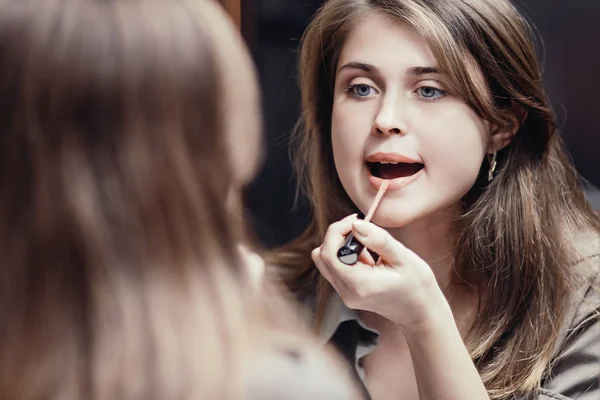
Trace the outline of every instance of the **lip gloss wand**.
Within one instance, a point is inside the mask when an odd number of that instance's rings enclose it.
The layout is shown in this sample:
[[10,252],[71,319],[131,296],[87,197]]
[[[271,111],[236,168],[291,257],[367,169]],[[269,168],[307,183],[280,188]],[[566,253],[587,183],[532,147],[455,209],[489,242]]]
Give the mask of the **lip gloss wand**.
[[[338,259],[345,264],[350,265],[354,265],[358,260],[359,256],[364,249],[364,246],[350,233],[347,237],[343,246],[338,250],[337,255]],[[389,180],[384,180],[367,214],[364,219],[364,221],[369,222],[373,215],[389,185]]]

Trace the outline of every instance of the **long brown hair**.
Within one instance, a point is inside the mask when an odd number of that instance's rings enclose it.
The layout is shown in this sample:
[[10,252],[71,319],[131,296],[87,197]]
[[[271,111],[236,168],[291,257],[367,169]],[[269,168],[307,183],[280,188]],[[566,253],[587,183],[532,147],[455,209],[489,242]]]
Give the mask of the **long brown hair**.
[[[442,72],[446,74],[454,91],[484,119],[500,127],[509,126],[522,119],[512,143],[498,154],[498,173],[491,183],[487,183],[488,164],[482,165],[479,179],[464,200],[463,214],[455,221],[460,233],[455,245],[454,260],[461,278],[487,292],[466,344],[492,399],[531,394],[543,379],[558,337],[558,326],[563,318],[570,289],[585,273],[574,265],[598,265],[579,261],[597,259],[600,253],[600,219],[590,208],[580,188],[580,181],[565,152],[548,99],[541,84],[542,80],[536,59],[532,29],[508,0],[329,0],[317,13],[304,35],[300,51],[300,83],[302,94],[302,116],[294,139],[295,161],[301,183],[312,205],[313,221],[300,238],[271,255],[268,263],[280,266],[283,279],[297,296],[317,295],[317,320],[321,318],[331,288],[311,264],[310,251],[321,243],[328,225],[356,210],[340,183],[333,161],[330,132],[336,64],[348,33],[368,14],[376,12],[407,25],[427,40]],[[475,59],[481,69],[491,92],[491,97],[476,82],[474,71],[464,61],[466,55]]]
[[246,314],[252,293],[235,244],[240,237],[239,226],[229,216],[225,201],[233,178],[228,164],[220,97],[222,81],[215,58],[215,33],[205,22],[217,14],[210,1],[182,0],[0,0],[0,252],[3,261],[0,276],[0,399],[168,399],[232,398],[240,393]]

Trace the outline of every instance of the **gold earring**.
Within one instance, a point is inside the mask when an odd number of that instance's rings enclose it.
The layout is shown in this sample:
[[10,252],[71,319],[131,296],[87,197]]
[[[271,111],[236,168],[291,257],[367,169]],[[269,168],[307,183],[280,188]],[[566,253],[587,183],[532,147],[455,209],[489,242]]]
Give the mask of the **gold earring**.
[[494,146],[492,146],[493,150],[493,155],[487,154],[487,156],[489,164],[488,181],[492,181],[496,167],[497,163],[497,154],[496,150]]

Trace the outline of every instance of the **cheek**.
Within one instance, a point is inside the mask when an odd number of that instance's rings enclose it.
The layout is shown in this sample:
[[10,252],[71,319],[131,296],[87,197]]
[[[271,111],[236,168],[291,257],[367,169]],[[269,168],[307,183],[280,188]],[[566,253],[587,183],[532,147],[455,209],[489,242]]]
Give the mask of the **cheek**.
[[433,178],[437,178],[450,185],[471,186],[477,177],[484,157],[489,134],[487,125],[471,111],[461,110],[462,112],[454,112],[451,117],[438,120],[436,124],[438,129],[428,129],[427,132],[435,132],[435,135],[423,135],[421,142],[425,151],[423,155],[428,169],[428,174]]
[[257,173],[261,163],[262,157],[262,144],[261,125],[255,113],[246,113],[246,115],[239,114],[239,118],[233,119],[234,123],[229,123],[228,136],[228,141],[229,153],[233,176],[236,183],[241,186],[245,185],[251,182]]
[[364,119],[362,114],[354,111],[346,104],[339,104],[334,102],[332,113],[332,118],[331,135],[334,159],[337,171],[341,179],[344,179],[344,175],[353,173],[362,166],[364,146],[364,141],[369,132],[369,127],[368,122]]

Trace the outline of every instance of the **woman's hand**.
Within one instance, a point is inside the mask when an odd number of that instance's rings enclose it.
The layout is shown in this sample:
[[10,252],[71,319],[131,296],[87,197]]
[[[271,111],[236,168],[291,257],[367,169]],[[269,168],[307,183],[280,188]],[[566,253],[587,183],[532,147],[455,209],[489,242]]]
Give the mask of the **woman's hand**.
[[[326,279],[332,284],[348,307],[373,312],[395,323],[402,331],[410,352],[420,396],[421,400],[462,399],[474,399],[489,400],[486,390],[463,342],[448,304],[428,264],[396,240],[385,230],[371,223],[357,220],[354,215],[330,225],[325,237],[323,245],[312,252],[314,262]],[[349,266],[338,260],[337,251],[343,244],[349,231],[367,248],[380,255],[378,262],[373,265],[363,252],[357,264]]]
[[[426,329],[440,317],[451,318],[452,313],[429,265],[414,253],[397,241],[385,230],[371,223],[356,219],[355,214],[330,225],[326,234],[322,246],[313,250],[312,258],[319,270],[339,294],[346,305],[351,308],[373,312],[382,316],[396,324],[404,331],[418,334],[420,330]],[[347,234],[351,232],[367,248],[380,255],[378,262],[373,265],[366,249],[355,265],[349,266],[341,262],[337,257],[337,252],[344,242]]]

